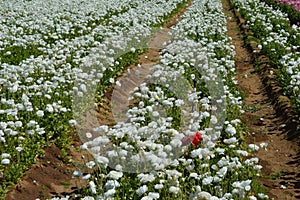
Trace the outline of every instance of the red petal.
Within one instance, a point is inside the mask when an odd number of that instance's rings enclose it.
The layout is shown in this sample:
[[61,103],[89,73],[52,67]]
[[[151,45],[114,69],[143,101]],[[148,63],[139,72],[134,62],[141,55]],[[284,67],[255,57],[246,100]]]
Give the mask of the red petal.
[[200,142],[198,138],[197,140],[196,136],[192,141],[192,145],[195,146],[197,146],[199,143]]
[[196,134],[190,137],[190,140],[193,142],[191,142],[193,146],[199,146],[197,145],[201,142],[199,141],[203,141],[201,140],[203,139],[201,134],[198,132],[196,132]]
[[195,135],[201,142],[203,139],[202,135],[198,132],[197,131]]

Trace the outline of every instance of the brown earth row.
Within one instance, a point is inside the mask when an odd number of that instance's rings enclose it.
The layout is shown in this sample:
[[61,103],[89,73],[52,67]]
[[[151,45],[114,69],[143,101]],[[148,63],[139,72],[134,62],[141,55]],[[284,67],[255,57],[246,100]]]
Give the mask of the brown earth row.
[[[232,42],[236,48],[236,58],[235,56],[238,83],[242,93],[246,95],[244,102],[246,111],[243,118],[247,125],[251,134],[248,141],[259,145],[262,141],[268,143],[267,151],[261,149],[256,155],[260,159],[260,163],[263,167],[262,171],[263,175],[260,180],[264,187],[268,192],[269,197],[280,200],[285,200],[300,199],[300,176],[299,133],[298,129],[299,121],[299,117],[291,105],[291,101],[286,97],[282,95],[282,89],[276,80],[275,69],[269,66],[266,58],[262,57],[256,58],[253,53],[254,50],[258,50],[255,43],[251,43],[247,46],[245,42],[247,31],[244,21],[239,13],[236,9],[231,9],[230,5],[232,4],[232,0],[223,0],[224,11],[227,16],[227,21],[228,35],[232,38]],[[255,63],[259,62],[264,64],[259,66],[259,71]]]

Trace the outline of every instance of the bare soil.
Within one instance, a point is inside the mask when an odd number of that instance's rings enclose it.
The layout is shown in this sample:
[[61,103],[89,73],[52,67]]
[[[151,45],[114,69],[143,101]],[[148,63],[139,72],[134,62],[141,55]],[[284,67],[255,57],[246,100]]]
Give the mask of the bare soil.
[[299,123],[298,118],[291,105],[290,101],[287,97],[281,96],[282,88],[277,84],[275,70],[269,67],[265,57],[255,58],[259,59],[260,63],[265,63],[258,67],[254,63],[253,51],[255,47],[254,43],[249,46],[245,45],[245,26],[243,26],[243,19],[237,16],[237,11],[230,8],[230,4],[229,0],[223,0],[223,8],[227,18],[227,22],[228,36],[232,37],[232,42],[235,46],[236,50],[236,54],[235,58],[238,82],[242,93],[246,95],[244,101],[246,109],[243,118],[248,126],[250,134],[248,143],[254,143],[258,145],[263,142],[268,143],[267,151],[260,149],[257,154],[263,168],[262,170],[263,176],[260,180],[264,187],[268,192],[269,197],[280,200],[285,200],[300,199],[300,165],[299,131],[296,130]]
[[27,171],[21,181],[14,186],[6,195],[6,200],[24,200],[47,199],[58,196],[70,193],[75,190],[82,187],[87,185],[87,182],[79,179],[72,179],[72,175],[75,170],[82,170],[84,167],[84,160],[91,158],[91,155],[87,152],[80,151],[78,148],[80,145],[80,141],[74,132],[73,139],[73,143],[70,149],[70,153],[68,157],[62,160],[62,156],[61,149],[54,145],[44,148],[45,156],[37,158],[36,163]]

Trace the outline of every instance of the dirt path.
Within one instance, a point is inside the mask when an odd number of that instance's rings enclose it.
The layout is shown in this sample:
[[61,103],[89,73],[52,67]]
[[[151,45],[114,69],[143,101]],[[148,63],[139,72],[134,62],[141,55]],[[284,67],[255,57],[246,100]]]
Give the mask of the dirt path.
[[29,170],[25,172],[25,175],[20,182],[15,185],[7,194],[5,200],[32,200],[39,199],[41,200],[46,199],[52,196],[53,197],[59,194],[64,193],[66,194],[71,192],[75,189],[87,185],[87,182],[82,180],[76,179],[71,179],[72,175],[75,170],[80,170],[84,168],[82,156],[85,156],[86,158],[91,157],[87,152],[83,152],[78,149],[81,144],[79,139],[74,132],[73,142],[70,148],[70,156],[68,161],[60,158],[62,155],[61,151],[58,147],[54,145],[44,148],[45,154],[43,157],[37,158],[36,162]]
[[[91,159],[91,155],[87,152],[83,153],[79,149],[81,142],[78,136],[74,132],[73,140],[73,144],[70,149],[70,162],[67,163],[58,158],[61,154],[61,150],[54,145],[45,148],[45,156],[37,159],[37,162],[25,174],[21,181],[12,188],[6,195],[6,200],[23,200],[48,199],[53,197],[70,195],[75,191],[87,185],[87,181],[71,178],[74,171],[84,169],[84,161],[87,161]],[[168,31],[170,27],[176,24],[185,11],[187,6],[191,5],[191,1],[175,14],[166,22],[161,31],[158,31],[154,38],[149,43],[150,47],[148,51],[139,56],[139,66],[133,65],[127,67],[126,71],[130,70],[136,72],[134,73],[123,73],[121,83],[124,82],[123,90],[121,95],[124,99],[124,94],[128,93],[132,89],[140,84],[142,79],[136,79],[136,73],[140,73],[138,74],[143,77],[150,73],[150,67],[158,63],[159,61],[159,54],[164,42],[167,42],[170,38]],[[115,122],[114,118],[111,112],[111,104],[110,102],[114,87],[112,85],[106,92],[104,101],[98,109],[97,117],[100,124],[113,125]],[[89,123],[93,124],[96,123],[92,121]],[[82,158],[83,155],[85,159]]]
[[230,8],[230,4],[228,0],[222,0],[224,12],[227,17],[227,22],[228,34],[232,39],[232,41],[236,48],[236,55],[235,59],[239,85],[242,93],[246,94],[244,101],[246,108],[244,118],[249,128],[251,135],[249,141],[258,144],[264,142],[268,143],[267,152],[261,149],[257,154],[263,169],[264,177],[260,179],[266,190],[269,191],[269,196],[275,199],[284,200],[300,199],[300,182],[299,149],[299,140],[291,139],[290,135],[294,129],[290,129],[291,125],[286,119],[286,115],[282,115],[280,108],[274,105],[274,94],[269,93],[262,80],[263,75],[261,70],[257,70],[252,62],[253,58],[249,50],[245,47],[242,33],[239,27],[239,22],[234,13]]

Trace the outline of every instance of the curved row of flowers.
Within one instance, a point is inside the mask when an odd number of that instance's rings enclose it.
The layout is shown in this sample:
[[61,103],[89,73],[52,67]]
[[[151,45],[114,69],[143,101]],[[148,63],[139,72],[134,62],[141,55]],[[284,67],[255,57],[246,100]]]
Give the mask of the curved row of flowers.
[[290,97],[296,105],[298,110],[300,105],[300,90],[299,86],[300,80],[300,70],[299,72],[300,56],[299,52],[300,44],[300,28],[295,25],[291,26],[286,14],[257,0],[245,0],[247,1],[234,0],[235,5],[239,10],[243,17],[245,18],[247,27],[249,31],[253,32],[253,36],[257,39],[259,51],[258,50],[258,55],[266,55],[269,59],[271,64],[277,71],[278,78],[284,89],[286,95]]
[[[84,6],[79,6],[84,1],[73,1],[67,2],[55,1],[47,2],[49,7],[45,8],[45,1],[16,1],[2,1],[0,22],[1,29],[0,56],[1,60],[0,71],[0,88],[1,92],[0,113],[0,144],[1,160],[0,171],[4,184],[0,186],[1,196],[7,191],[7,187],[20,179],[23,173],[34,161],[36,156],[41,154],[44,146],[54,142],[66,152],[70,142],[68,134],[71,130],[69,125],[74,123],[72,112],[72,95],[79,91],[74,80],[81,80],[78,76],[84,67],[89,65],[95,51],[101,54],[101,59],[108,65],[103,65],[98,71],[97,76],[102,77],[101,82],[113,82],[114,78],[124,66],[133,61],[139,51],[123,56],[123,60],[117,64],[118,53],[109,51],[110,48],[126,53],[129,42],[121,34],[126,34],[129,38],[135,36],[135,40],[146,41],[151,34],[153,27],[161,25],[169,16],[185,3],[185,1],[157,1],[152,5],[147,1],[110,1],[99,6],[96,2],[90,1],[85,2]],[[36,45],[37,55],[29,46]],[[84,84],[81,84],[79,90],[84,88]],[[121,22],[126,26],[120,27]]]
[[[235,54],[234,47],[227,36],[226,21],[222,9],[221,1],[209,0],[195,0],[186,11],[181,20],[173,29],[173,38],[162,51],[159,64],[153,66],[153,73],[148,76],[146,82],[133,89],[131,99],[132,105],[127,113],[128,120],[117,124],[111,128],[107,126],[94,127],[93,133],[87,132],[85,137],[91,140],[82,145],[82,149],[89,149],[96,159],[86,163],[86,168],[94,168],[95,172],[81,177],[84,171],[74,171],[74,178],[78,176],[89,181],[89,188],[78,195],[88,195],[84,199],[207,199],[268,199],[267,195],[259,192],[254,178],[259,176],[261,167],[258,163],[258,158],[252,157],[259,147],[253,144],[243,148],[243,136],[245,131],[239,118],[242,112],[242,100],[236,86],[234,62],[233,58]],[[265,143],[260,146],[265,147]]]

